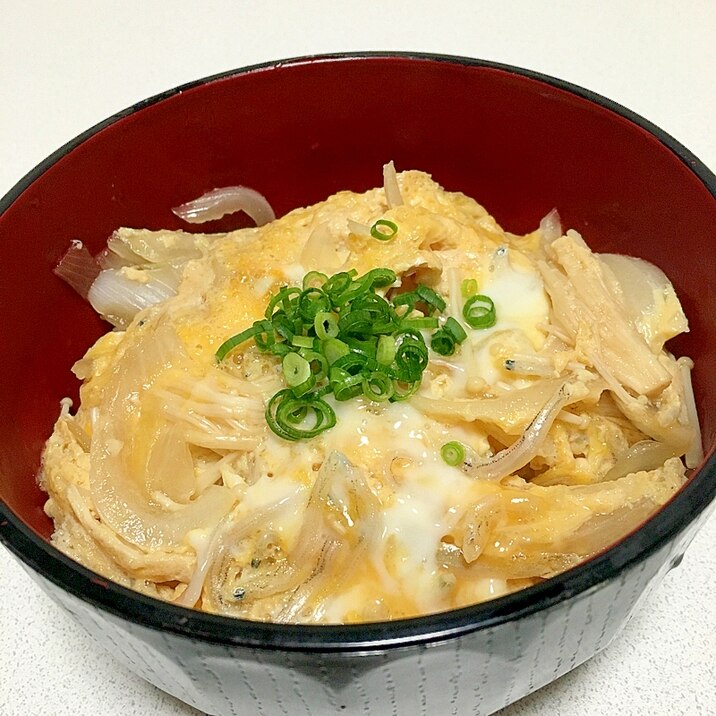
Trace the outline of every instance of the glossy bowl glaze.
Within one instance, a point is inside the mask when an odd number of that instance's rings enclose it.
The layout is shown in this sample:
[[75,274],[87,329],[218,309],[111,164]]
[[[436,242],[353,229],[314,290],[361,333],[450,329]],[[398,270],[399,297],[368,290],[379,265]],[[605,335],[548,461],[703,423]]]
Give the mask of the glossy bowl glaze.
[[[121,661],[155,685],[210,714],[490,714],[579,665],[610,642],[644,596],[679,559],[705,516],[716,491],[716,320],[713,270],[716,265],[716,177],[682,146],[648,122],[612,102],[564,82],[516,68],[463,58],[378,53],[304,58],[240,70],[169,91],[118,114],[70,142],[30,173],[0,203],[0,299],[4,344],[0,386],[0,538],[46,591]],[[695,358],[694,381],[708,458],[681,492],[644,526],[590,561],[542,584],[484,604],[440,614],[389,623],[343,626],[285,626],[247,622],[196,612],[156,601],[107,582],[59,553],[47,542],[53,526],[42,510],[45,498],[34,482],[43,442],[49,436],[63,395],[78,396],[69,367],[107,327],[51,270],[71,239],[80,239],[96,252],[115,227],[180,228],[169,207],[216,186],[245,183],[268,195],[279,215],[343,189],[364,190],[376,184],[382,164],[390,158],[400,168],[424,169],[445,187],[475,196],[510,232],[529,232],[552,207],[597,250],[635,254],[660,265],[673,281],[690,320],[691,332],[670,344],[674,352]],[[230,225],[217,220],[201,230],[222,230]]]

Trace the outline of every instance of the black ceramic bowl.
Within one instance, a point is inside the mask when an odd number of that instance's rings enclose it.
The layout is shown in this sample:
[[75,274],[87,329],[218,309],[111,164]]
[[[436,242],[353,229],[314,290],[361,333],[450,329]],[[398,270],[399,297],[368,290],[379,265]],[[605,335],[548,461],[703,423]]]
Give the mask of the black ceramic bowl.
[[[716,257],[716,177],[681,145],[642,118],[585,90],[528,71],[469,59],[416,55],[370,54],[306,58],[250,68],[194,83],[152,98],[107,120],[63,147],[29,174],[0,203],[0,298],[4,343],[0,387],[0,414],[7,417],[0,430],[0,539],[26,566],[41,586],[126,665],[157,686],[211,714],[431,713],[490,713],[567,672],[610,643],[642,597],[681,556],[703,519],[716,491],[716,372],[716,293],[711,288]],[[98,251],[115,227],[180,228],[169,208],[214,186],[248,183],[270,196],[279,214],[312,203],[340,189],[364,190],[375,183],[376,170],[390,157],[400,167],[427,170],[444,186],[475,196],[509,231],[528,232],[553,207],[598,250],[636,254],[666,269],[690,318],[691,332],[670,347],[695,359],[694,380],[708,458],[679,494],[645,525],[599,556],[541,585],[473,607],[390,623],[343,626],[283,626],[228,619],[161,603],[107,582],[59,553],[47,541],[53,527],[42,511],[44,497],[35,484],[41,449],[56,417],[60,398],[78,393],[68,368],[105,329],[90,309],[50,272],[72,237]],[[44,349],[37,348],[39,326]]]

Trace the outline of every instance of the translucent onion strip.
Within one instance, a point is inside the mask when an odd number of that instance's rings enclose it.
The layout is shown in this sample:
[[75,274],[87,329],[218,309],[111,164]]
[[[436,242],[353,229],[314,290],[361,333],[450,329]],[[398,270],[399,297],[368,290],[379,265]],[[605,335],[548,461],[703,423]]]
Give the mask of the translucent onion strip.
[[690,358],[682,357],[677,362],[681,373],[684,395],[684,399],[689,426],[692,432],[692,439],[685,456],[685,463],[688,468],[695,468],[704,460],[703,447],[698,414],[696,406],[691,377],[691,371],[693,367],[693,362]]
[[64,280],[86,300],[90,288],[100,272],[100,267],[98,263],[81,241],[73,240],[65,253],[54,268],[52,272]]
[[393,160],[383,166],[383,171],[384,187],[386,199],[389,208],[393,208],[404,203],[397,180],[397,176]]
[[[129,324],[136,314],[140,311],[176,295],[181,276],[180,271],[170,266],[165,266],[154,269],[107,269],[99,273],[86,296],[94,309],[107,320],[116,326],[124,327]],[[137,271],[136,278],[129,274],[131,270]]]
[[276,219],[273,209],[265,197],[258,192],[250,188],[242,186],[231,186],[214,189],[193,200],[171,209],[174,214],[188,223],[202,223],[221,218],[225,215],[244,211],[259,227]]
[[557,209],[553,209],[540,221],[539,228],[543,242],[543,244],[549,244],[563,235],[562,232],[561,220]]
[[[142,431],[137,429],[147,394],[161,375],[171,368],[181,370],[188,362],[180,341],[170,324],[161,324],[148,330],[136,332],[126,348],[123,362],[114,368],[108,380],[93,432],[90,454],[89,481],[92,499],[101,520],[125,541],[147,552],[177,548],[183,544],[185,535],[192,529],[203,529],[216,524],[230,511],[236,500],[236,495],[226,488],[212,485],[199,496],[176,511],[168,511],[151,499],[150,491],[156,477],[133,469],[130,457],[134,453],[133,446],[143,439]],[[136,402],[126,397],[137,395]]]
[[632,473],[654,470],[662,466],[669,458],[677,456],[678,451],[672,446],[661,442],[649,440],[642,440],[631,446],[624,454],[620,456],[612,467],[603,478],[604,482],[615,480]]
[[361,223],[349,218],[347,222],[349,231],[354,235],[366,238],[370,238],[370,226],[366,224]]

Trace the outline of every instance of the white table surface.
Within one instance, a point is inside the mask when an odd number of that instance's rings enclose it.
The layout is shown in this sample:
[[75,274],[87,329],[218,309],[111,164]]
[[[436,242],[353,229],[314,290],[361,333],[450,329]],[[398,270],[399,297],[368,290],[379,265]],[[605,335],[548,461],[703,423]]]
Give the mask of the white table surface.
[[[527,67],[588,87],[636,111],[674,136],[716,170],[716,4],[715,0],[479,1],[365,0],[361,3],[324,0],[206,0],[199,2],[143,0],[81,0],[6,2],[0,4],[0,196],[46,155],[91,125],[145,97],[196,78],[263,61],[306,54],[352,50],[415,50],[465,55]],[[681,566],[670,574],[615,643],[585,665],[502,712],[503,716],[635,714],[716,714],[716,517],[712,517],[690,548]],[[135,677],[95,644],[36,587],[4,549],[0,548],[0,715],[6,716],[62,715],[180,716],[197,712]]]

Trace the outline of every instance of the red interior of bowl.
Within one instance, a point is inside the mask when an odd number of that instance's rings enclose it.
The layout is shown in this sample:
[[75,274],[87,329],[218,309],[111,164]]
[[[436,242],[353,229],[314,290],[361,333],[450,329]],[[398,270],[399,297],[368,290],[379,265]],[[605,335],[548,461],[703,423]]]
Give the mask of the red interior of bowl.
[[[38,176],[0,216],[0,308],[3,318],[3,357],[0,387],[0,497],[35,530],[48,537],[52,525],[41,510],[45,499],[35,482],[42,446],[50,432],[63,396],[77,397],[70,366],[106,328],[83,301],[50,271],[72,239],[80,239],[96,252],[115,227],[181,228],[170,208],[218,185],[247,184],[266,194],[280,215],[297,206],[311,204],[340,189],[364,190],[381,182],[381,164],[393,158],[398,169],[416,168],[429,172],[448,189],[464,191],[481,202],[506,229],[517,233],[532,230],[547,211],[557,206],[565,225],[579,230],[594,249],[638,255],[662,267],[674,283],[691,323],[691,333],[677,340],[671,350],[695,358],[694,379],[706,448],[712,448],[716,434],[716,296],[713,273],[716,262],[716,201],[689,166],[649,132],[603,106],[551,84],[499,68],[407,57],[364,57],[295,62],[217,79],[145,106],[94,133]],[[210,231],[238,225],[236,216],[208,225]]]

